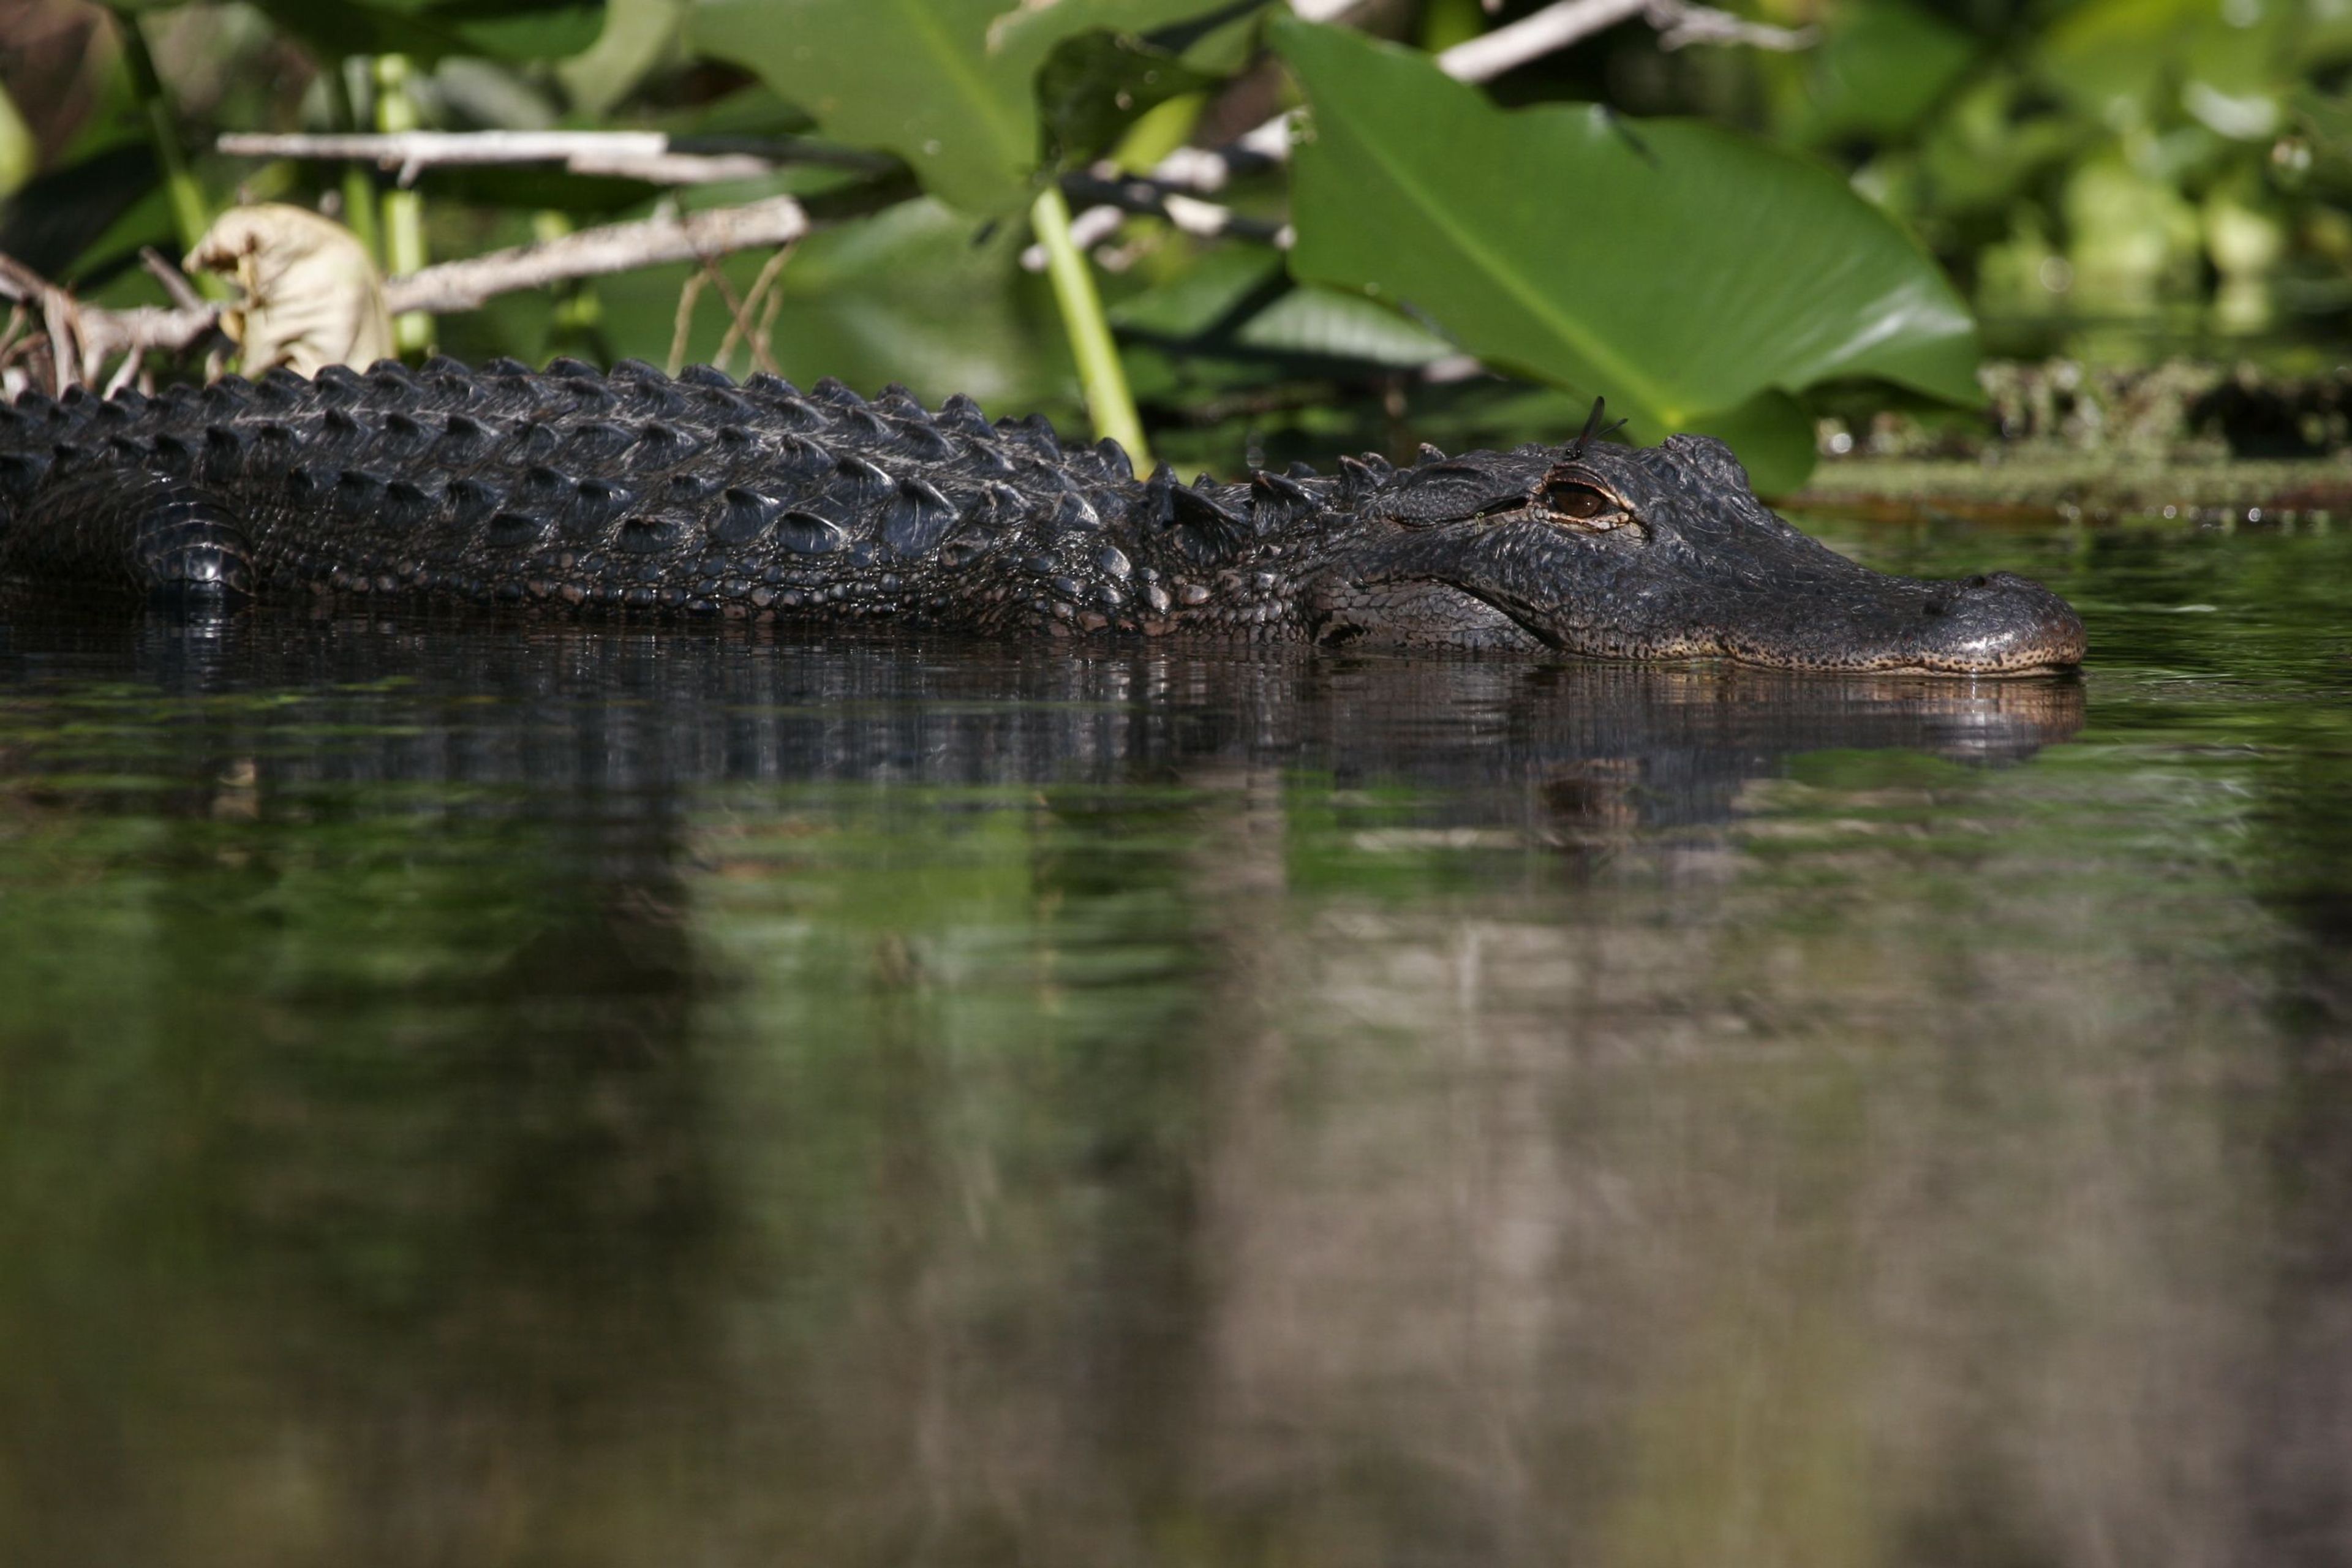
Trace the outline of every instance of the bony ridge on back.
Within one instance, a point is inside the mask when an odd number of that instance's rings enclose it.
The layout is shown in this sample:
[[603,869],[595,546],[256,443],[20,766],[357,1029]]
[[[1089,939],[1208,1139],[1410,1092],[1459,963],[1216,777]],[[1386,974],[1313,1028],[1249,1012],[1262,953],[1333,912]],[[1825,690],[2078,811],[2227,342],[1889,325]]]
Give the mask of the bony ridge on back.
[[1759,501],[1728,447],[1694,435],[1640,449],[1599,439],[1599,411],[1572,442],[1448,456],[1431,448],[1404,468],[1369,456],[1224,484],[1135,473],[1116,443],[1066,447],[1043,418],[991,421],[961,395],[929,410],[895,384],[870,401],[829,378],[804,392],[778,378],[556,361],[541,371],[499,360],[476,370],[439,357],[415,370],[394,362],[110,397],[26,395],[0,411],[0,577],[29,592],[111,592],[217,603],[293,594],[474,602],[575,615],[611,613],[881,624],[1012,636],[1209,636],[1260,641],[1538,649],[1628,660],[1717,658],[1786,668],[2001,675],[2067,668],[2084,657],[2084,630],[2072,608],[2040,584],[2003,573],[1937,582],[1873,573],[1795,530]]

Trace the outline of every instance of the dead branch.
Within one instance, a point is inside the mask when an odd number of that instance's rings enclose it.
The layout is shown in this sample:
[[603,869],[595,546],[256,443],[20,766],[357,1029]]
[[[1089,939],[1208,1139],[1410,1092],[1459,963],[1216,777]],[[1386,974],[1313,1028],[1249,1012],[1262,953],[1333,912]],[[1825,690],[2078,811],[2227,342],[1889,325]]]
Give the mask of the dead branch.
[[[447,313],[474,309],[497,295],[664,263],[709,260],[736,251],[787,247],[809,232],[810,220],[798,203],[785,196],[689,214],[664,213],[649,218],[593,228],[544,242],[441,264],[385,282],[385,304],[390,310]],[[219,324],[220,307],[209,303],[169,309],[153,307],[111,310],[88,305],[12,258],[0,254],[0,296],[40,320],[44,331],[11,344],[13,357],[41,352],[49,360],[52,390],[99,382],[103,366],[115,357],[182,354],[196,345]]]
[[228,133],[216,138],[215,149],[232,156],[364,162],[399,172],[399,183],[409,185],[425,167],[558,163],[572,174],[627,178],[667,185],[688,185],[760,177],[786,163],[822,163],[876,173],[895,166],[889,157],[796,138],[675,138],[659,132],[487,131],[312,134]]
[[811,225],[805,210],[793,198],[778,196],[742,205],[686,214],[662,214],[647,219],[592,228],[535,244],[438,265],[386,282],[386,302],[394,313],[421,310],[446,314],[478,308],[490,297],[563,281],[679,261],[696,261],[740,250],[787,246],[808,234]]

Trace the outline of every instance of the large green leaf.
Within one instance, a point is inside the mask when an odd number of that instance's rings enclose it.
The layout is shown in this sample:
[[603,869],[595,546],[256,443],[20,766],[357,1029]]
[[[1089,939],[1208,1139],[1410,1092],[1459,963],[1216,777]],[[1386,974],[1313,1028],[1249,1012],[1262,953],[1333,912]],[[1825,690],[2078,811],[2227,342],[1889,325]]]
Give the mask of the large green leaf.
[[1412,306],[1481,358],[1580,392],[1604,394],[1643,436],[1710,426],[1782,472],[1806,444],[1801,409],[1787,396],[1823,379],[1878,376],[1958,402],[1975,402],[1976,336],[1968,309],[1924,251],[1832,172],[1737,133],[1686,121],[1622,121],[1587,105],[1545,105],[1507,113],[1414,52],[1285,17],[1274,36],[1308,95],[1312,134],[1298,150],[1294,181],[1295,274]]
[[604,0],[253,0],[258,9],[287,32],[325,58],[397,53],[426,65],[449,56],[475,56],[530,62],[578,53],[593,45],[604,21]]
[[1887,139],[1906,133],[1941,100],[1981,52],[1970,34],[1910,0],[1848,0],[1820,45],[1777,60],[1785,87],[1778,124],[1784,136],[1806,145],[1821,145],[1843,138]]
[[1038,68],[1058,43],[1089,30],[1133,33],[1219,8],[1220,0],[704,0],[692,18],[692,40],[701,51],[740,63],[809,111],[835,140],[888,151],[906,160],[929,192],[971,213],[999,216],[1026,205],[1041,152],[1034,80]]

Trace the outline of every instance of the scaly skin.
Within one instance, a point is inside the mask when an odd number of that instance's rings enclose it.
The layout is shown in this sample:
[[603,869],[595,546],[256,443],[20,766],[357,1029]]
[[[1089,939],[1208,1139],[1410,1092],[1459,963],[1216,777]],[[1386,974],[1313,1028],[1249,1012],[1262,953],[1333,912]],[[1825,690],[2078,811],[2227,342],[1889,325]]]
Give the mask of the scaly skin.
[[2007,574],[1946,584],[1880,575],[1844,560],[1767,511],[1721,443],[1684,436],[1645,450],[1591,442],[1423,458],[1410,468],[1342,458],[1339,476],[1256,474],[1246,486],[1137,479],[1115,445],[1065,449],[1042,419],[991,425],[967,398],[929,413],[897,387],[869,404],[831,380],[804,395],[781,380],[621,365],[608,375],[564,360],[539,373],[502,361],[478,373],[439,359],[415,372],[394,364],[105,399],[26,397],[0,413],[0,579],[45,595],[92,589],[211,601],[300,592],[501,604],[561,614],[622,613],[884,624],[1017,637],[1128,634],[1559,650],[1622,659],[1718,657],[1784,668],[2012,674],[2073,666],[2084,654],[2082,624],[2054,595]]

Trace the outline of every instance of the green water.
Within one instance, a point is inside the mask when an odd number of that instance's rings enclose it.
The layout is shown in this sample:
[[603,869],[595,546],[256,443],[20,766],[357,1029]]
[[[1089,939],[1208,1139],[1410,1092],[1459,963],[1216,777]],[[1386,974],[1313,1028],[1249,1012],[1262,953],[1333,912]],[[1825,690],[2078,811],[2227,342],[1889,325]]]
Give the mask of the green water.
[[1986,684],[1183,649],[792,645],[708,635],[354,619],[0,626],[0,1563],[361,1564],[2146,1565],[2344,1561],[2352,1527],[2352,536],[2122,527],[2062,532],[1830,527],[1877,565],[2039,574],[2084,607],[2095,661],[2082,680]]

